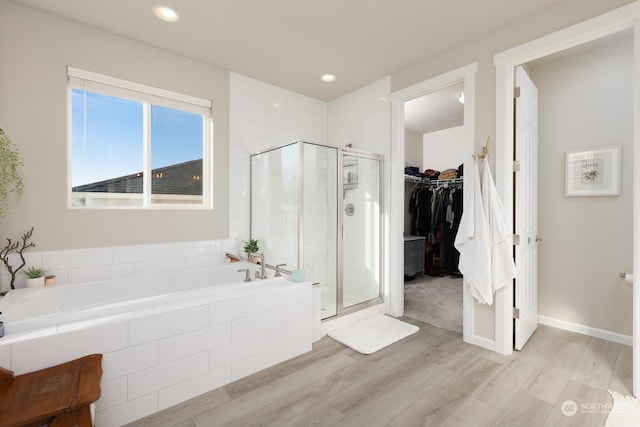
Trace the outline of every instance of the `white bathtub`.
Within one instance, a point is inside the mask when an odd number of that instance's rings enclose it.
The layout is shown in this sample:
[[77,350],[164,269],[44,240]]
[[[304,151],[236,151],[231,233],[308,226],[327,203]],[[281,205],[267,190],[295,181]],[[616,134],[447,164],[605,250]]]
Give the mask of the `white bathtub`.
[[14,289],[0,300],[1,320],[5,321],[5,337],[0,339],[0,366],[21,374],[57,364],[91,353],[103,353],[102,396],[97,403],[96,426],[121,425],[171,406],[270,366],[311,350],[313,320],[320,313],[313,314],[311,283],[293,283],[286,277],[244,282],[244,274],[236,270],[249,267],[253,274],[258,267],[254,264],[235,263],[218,267],[71,285],[56,285],[39,289]]
[[141,309],[169,304],[195,302],[202,298],[209,300],[223,299],[230,294],[236,294],[240,291],[250,291],[253,286],[272,285],[273,279],[244,283],[245,274],[236,270],[249,268],[252,276],[259,267],[252,263],[241,262],[204,269],[198,269],[138,277],[133,277],[78,284],[49,286],[41,288],[25,288],[12,290],[4,297],[0,299],[0,320],[4,321],[6,334],[97,318],[122,313],[131,313]]

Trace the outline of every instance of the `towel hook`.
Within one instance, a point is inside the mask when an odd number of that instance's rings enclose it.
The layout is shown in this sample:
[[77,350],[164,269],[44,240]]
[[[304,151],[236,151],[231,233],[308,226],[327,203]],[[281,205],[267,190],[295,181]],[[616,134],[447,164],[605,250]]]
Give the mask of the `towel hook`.
[[487,140],[482,150],[482,153],[480,154],[476,154],[475,153],[474,158],[479,159],[485,159],[488,155],[488,148],[490,140],[490,134],[487,138]]

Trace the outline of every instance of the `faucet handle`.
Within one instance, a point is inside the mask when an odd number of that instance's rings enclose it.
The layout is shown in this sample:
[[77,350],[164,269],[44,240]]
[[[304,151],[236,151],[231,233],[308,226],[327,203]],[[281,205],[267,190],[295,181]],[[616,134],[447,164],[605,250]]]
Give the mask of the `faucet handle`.
[[239,272],[245,272],[245,278],[244,282],[250,282],[252,281],[250,271],[249,269],[240,269],[236,271]]
[[276,271],[274,277],[281,277],[281,273],[280,268],[281,266],[285,266],[288,264],[284,263],[282,264],[277,264],[276,267]]

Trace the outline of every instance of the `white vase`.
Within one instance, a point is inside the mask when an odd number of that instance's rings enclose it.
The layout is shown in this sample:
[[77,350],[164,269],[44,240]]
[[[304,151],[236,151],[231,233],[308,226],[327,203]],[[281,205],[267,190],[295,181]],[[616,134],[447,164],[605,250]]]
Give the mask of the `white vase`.
[[44,282],[45,278],[43,277],[39,277],[35,278],[27,278],[26,281],[26,286],[27,288],[31,288],[44,287]]

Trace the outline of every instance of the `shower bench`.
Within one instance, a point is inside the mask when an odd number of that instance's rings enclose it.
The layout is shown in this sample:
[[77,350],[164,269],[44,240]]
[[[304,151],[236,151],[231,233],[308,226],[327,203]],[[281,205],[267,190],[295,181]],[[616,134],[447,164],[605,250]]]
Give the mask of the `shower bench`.
[[102,354],[93,354],[62,364],[14,377],[12,371],[0,368],[0,427],[27,426],[40,426],[47,423],[50,427],[91,427],[93,424],[89,406],[100,397],[100,382],[102,374],[101,362]]

